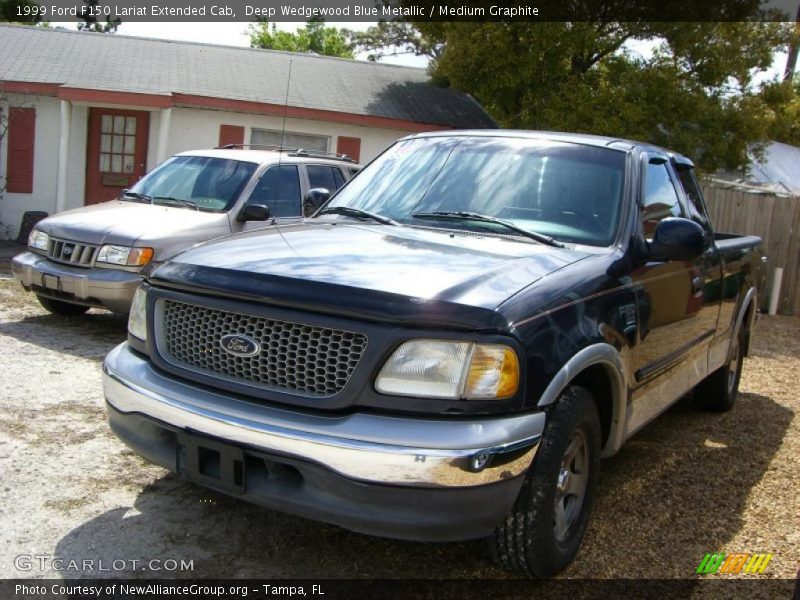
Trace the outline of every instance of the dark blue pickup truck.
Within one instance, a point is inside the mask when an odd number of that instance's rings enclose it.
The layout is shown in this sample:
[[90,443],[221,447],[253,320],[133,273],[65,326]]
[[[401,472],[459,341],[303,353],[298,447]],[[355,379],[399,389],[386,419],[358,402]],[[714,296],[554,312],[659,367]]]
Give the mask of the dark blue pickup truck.
[[499,563],[537,577],[555,574],[573,560],[585,532],[598,479],[600,457],[614,454],[635,432],[689,391],[706,410],[728,410],[733,406],[757,311],[756,283],[762,266],[759,238],[714,233],[690,160],[661,148],[612,138],[537,132],[471,131],[417,135],[398,141],[352,179],[304,224],[266,228],[202,244],[153,269],[135,294],[126,343],[114,349],[104,362],[104,386],[111,429],[137,453],[194,481],[264,506],[380,536],[433,542],[488,537],[490,551]]

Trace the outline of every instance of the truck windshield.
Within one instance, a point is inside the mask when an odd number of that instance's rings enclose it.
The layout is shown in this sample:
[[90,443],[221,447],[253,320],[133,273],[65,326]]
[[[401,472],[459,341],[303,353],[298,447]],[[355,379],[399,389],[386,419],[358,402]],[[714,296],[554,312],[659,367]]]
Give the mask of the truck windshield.
[[466,213],[502,220],[518,228],[563,242],[607,246],[613,242],[619,219],[625,172],[626,154],[617,150],[549,140],[481,136],[420,137],[398,142],[364,169],[327,204],[325,208],[346,207],[372,212],[402,224],[464,229],[514,235],[512,229],[486,219],[470,219]]
[[220,158],[193,156],[177,156],[169,159],[154,169],[132,187],[122,199],[134,201],[143,201],[192,208],[194,204],[198,209],[217,212],[227,210],[235,201],[257,168],[256,163]]

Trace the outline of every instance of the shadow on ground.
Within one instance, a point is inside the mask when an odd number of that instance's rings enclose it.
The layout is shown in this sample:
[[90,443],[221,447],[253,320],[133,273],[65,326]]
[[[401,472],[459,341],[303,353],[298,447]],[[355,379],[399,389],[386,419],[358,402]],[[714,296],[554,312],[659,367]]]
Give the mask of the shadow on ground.
[[[696,411],[686,398],[627,443],[620,455],[605,461],[592,524],[578,559],[564,574],[569,577],[621,577],[640,578],[691,577],[704,554],[716,550],[732,538],[741,525],[748,494],[764,475],[788,427],[793,414],[764,395],[744,394],[733,411],[722,415]],[[490,564],[481,541],[449,544],[425,544],[377,539],[253,506],[200,488],[167,474],[140,491],[133,508],[112,509],[76,527],[59,541],[55,553],[61,559],[98,558],[194,560],[194,571],[182,573],[147,572],[127,574],[144,576],[406,578],[498,578],[510,576]]]
[[84,315],[72,317],[63,317],[49,314],[30,316],[17,320],[0,323],[0,336],[9,336],[27,343],[31,343],[51,351],[70,354],[78,357],[100,360],[116,345],[124,341],[127,336],[127,316],[103,311],[93,311]]

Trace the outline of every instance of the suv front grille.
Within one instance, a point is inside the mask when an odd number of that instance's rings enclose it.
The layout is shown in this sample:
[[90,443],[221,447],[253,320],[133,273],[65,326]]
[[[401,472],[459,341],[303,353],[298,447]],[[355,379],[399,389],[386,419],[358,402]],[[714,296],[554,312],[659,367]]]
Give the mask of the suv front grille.
[[[160,355],[169,363],[188,370],[229,381],[292,393],[320,397],[331,396],[341,391],[349,380],[367,346],[367,336],[351,332],[225,311],[164,299],[158,314],[160,319],[157,346]],[[243,335],[257,344],[260,350],[253,356],[234,355],[222,347],[223,336]]]
[[47,254],[48,259],[57,262],[80,267],[91,267],[99,249],[99,246],[64,240],[55,239],[51,238],[48,245]]

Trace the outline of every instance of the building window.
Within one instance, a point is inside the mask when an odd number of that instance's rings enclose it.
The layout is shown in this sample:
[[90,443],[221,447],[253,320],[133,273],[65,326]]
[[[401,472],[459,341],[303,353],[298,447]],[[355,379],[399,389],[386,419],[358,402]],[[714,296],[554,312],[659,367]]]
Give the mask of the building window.
[[101,131],[99,169],[100,173],[133,173],[134,169],[136,141],[136,117],[131,116],[111,115],[105,115],[101,116]]
[[270,145],[280,145],[302,149],[310,151],[327,152],[329,145],[329,138],[326,136],[320,136],[290,132],[283,133],[283,141],[281,144],[281,132],[277,131],[253,128],[251,134],[251,144]]

